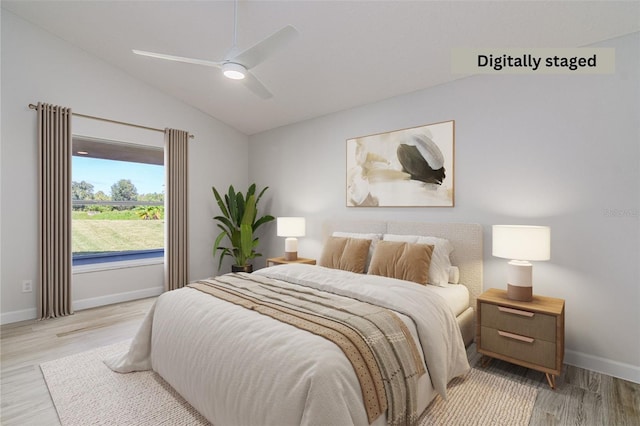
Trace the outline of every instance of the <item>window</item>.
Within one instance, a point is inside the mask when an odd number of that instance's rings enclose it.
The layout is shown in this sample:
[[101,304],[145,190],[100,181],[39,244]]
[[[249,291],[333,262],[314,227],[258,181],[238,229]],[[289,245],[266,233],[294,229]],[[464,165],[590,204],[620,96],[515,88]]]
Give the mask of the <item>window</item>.
[[164,156],[163,149],[149,146],[114,142],[74,136],[73,141],[72,176],[72,246],[74,266],[128,260],[133,260],[162,257],[164,253]]

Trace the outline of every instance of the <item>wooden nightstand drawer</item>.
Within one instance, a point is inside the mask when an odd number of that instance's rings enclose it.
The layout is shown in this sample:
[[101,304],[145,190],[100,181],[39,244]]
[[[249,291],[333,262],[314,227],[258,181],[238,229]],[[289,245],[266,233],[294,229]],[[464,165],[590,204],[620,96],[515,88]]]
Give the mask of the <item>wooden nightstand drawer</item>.
[[502,330],[481,326],[481,338],[483,350],[511,358],[524,361],[551,369],[556,369],[556,343],[535,338],[530,338],[513,333],[501,333]]
[[556,316],[550,315],[519,309],[510,308],[487,303],[481,303],[482,321],[482,325],[488,327],[551,342],[556,342]]

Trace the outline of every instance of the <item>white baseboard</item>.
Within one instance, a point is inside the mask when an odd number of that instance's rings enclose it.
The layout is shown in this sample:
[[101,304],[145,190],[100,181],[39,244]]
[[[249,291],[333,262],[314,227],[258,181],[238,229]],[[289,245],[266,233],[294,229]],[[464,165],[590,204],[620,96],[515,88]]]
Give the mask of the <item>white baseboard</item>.
[[163,291],[163,287],[153,287],[140,290],[129,292],[107,295],[93,298],[78,300],[72,302],[72,309],[76,311],[118,303],[145,298],[159,296]]
[[[163,287],[154,287],[128,292],[108,295],[92,298],[77,300],[72,302],[72,309],[76,311],[123,302],[157,296],[163,292]],[[2,313],[0,316],[0,324],[7,324],[22,321],[37,319],[37,308],[31,308],[29,309]]]
[[571,350],[565,350],[565,357],[564,362],[570,365],[601,373],[636,383],[640,384],[640,367],[633,365],[619,362]]
[[6,324],[23,321],[35,319],[37,316],[37,308],[29,308],[31,309],[18,310],[20,311],[3,312],[0,316],[0,324]]

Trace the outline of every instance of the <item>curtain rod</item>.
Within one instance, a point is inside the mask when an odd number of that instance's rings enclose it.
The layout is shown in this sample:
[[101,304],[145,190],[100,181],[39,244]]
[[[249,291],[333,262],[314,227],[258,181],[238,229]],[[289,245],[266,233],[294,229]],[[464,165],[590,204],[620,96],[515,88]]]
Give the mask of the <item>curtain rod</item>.
[[[140,125],[126,122],[120,121],[99,117],[73,112],[72,111],[72,115],[80,117],[86,118],[112,123],[124,125],[144,129],[163,133],[166,132],[162,129]],[[35,110],[37,109],[37,105],[29,104],[29,108]],[[195,135],[189,134],[189,138],[194,138]]]

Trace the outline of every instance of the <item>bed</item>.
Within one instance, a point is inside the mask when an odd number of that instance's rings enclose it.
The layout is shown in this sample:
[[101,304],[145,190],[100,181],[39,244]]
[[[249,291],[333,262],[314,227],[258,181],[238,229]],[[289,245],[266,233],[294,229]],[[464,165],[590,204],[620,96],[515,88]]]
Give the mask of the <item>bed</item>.
[[[374,234],[412,237],[427,236],[447,239],[452,243],[451,262],[459,269],[460,285],[424,286],[406,280],[364,273],[356,273],[334,267],[294,264],[268,267],[249,274],[227,274],[161,295],[139,329],[128,352],[105,361],[114,371],[125,372],[153,369],[207,419],[217,425],[414,424],[437,393],[446,397],[446,385],[452,379],[469,371],[464,344],[472,339],[474,300],[482,285],[482,231],[480,225],[385,222],[341,222],[325,223],[325,256],[329,244],[344,241],[361,243],[360,238],[340,236],[346,234]],[[378,315],[381,319],[377,327],[391,339],[381,339],[364,334],[358,327],[368,327]],[[371,367],[371,358],[395,357],[392,366]],[[381,249],[367,254],[367,267],[379,267]],[[383,247],[423,248],[425,244],[400,242],[379,244]],[[447,302],[447,293],[468,294],[468,302]],[[319,331],[317,325],[324,322],[334,324]],[[331,317],[331,321],[316,316],[321,312]],[[372,345],[364,349],[358,337]],[[268,301],[257,301],[258,293]],[[361,318],[353,312],[365,312]]]

